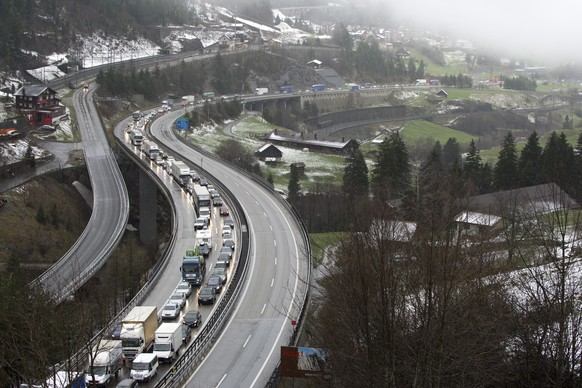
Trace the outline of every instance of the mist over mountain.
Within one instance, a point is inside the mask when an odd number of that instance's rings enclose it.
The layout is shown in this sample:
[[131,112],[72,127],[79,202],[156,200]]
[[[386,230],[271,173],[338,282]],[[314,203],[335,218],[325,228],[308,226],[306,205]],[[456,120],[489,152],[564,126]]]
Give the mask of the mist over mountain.
[[[501,53],[507,57],[547,63],[559,63],[582,60],[582,53],[579,49],[578,39],[582,34],[582,24],[579,20],[582,9],[582,3],[569,0],[561,0],[537,2],[530,2],[511,0],[475,0],[471,1],[457,0],[432,1],[428,0],[411,0],[404,2],[393,0],[386,0],[384,8],[377,8],[378,12],[386,12],[404,25],[433,30],[471,40],[490,51]],[[378,6],[378,0],[369,2],[370,8]]]

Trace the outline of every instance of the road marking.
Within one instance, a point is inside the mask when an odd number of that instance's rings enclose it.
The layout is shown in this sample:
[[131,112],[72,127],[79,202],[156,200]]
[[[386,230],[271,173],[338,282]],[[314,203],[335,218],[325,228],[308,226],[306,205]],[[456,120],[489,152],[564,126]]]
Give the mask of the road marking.
[[220,381],[218,383],[215,387],[216,388],[218,388],[224,380],[226,378],[227,374],[224,374]]
[[277,257],[275,257],[275,267],[277,264]]
[[274,279],[275,281],[274,277],[271,282],[271,287],[273,287],[274,283]]
[[[265,218],[267,218],[267,216],[266,212],[263,212]],[[258,206],[258,203],[257,204]]]
[[245,348],[248,343],[248,342],[252,336],[252,335],[253,334],[249,335],[245,342],[244,341],[243,348]]
[[274,245],[276,248],[277,244],[277,242],[275,239],[274,241]]
[[273,229],[272,225],[269,225],[271,231],[273,231]]
[[263,315],[264,311],[266,307],[266,305],[265,303],[262,309],[260,314]]

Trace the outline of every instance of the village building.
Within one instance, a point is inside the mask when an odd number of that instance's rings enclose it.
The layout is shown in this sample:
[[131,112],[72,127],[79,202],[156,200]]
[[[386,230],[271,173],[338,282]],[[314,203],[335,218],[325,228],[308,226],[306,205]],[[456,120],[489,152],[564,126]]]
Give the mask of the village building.
[[555,183],[545,184],[510,190],[503,191],[481,195],[468,198],[463,205],[464,210],[457,214],[453,219],[463,234],[471,236],[497,233],[503,226],[503,221],[514,223],[538,217],[553,212],[577,208],[577,203]]
[[312,68],[315,69],[320,69],[322,66],[322,61],[315,59],[312,60],[306,63],[307,66]]
[[20,88],[15,94],[15,108],[22,112],[28,113],[30,123],[52,125],[53,119],[65,115],[65,107],[60,105],[60,101],[57,97],[56,91],[44,85],[28,85]]
[[310,134],[302,132],[298,132],[275,130],[265,139],[272,143],[287,147],[303,149],[311,151],[326,152],[340,154],[349,154],[354,148],[358,146],[358,142],[354,139],[336,138],[328,136],[324,139],[318,139],[318,133]]
[[306,166],[304,162],[294,162],[296,163],[292,163],[290,166],[291,169],[295,168],[296,171],[299,177],[305,174],[305,168]]
[[282,151],[278,149],[275,145],[267,143],[260,147],[255,153],[259,160],[269,163],[277,163],[281,161],[282,155]]

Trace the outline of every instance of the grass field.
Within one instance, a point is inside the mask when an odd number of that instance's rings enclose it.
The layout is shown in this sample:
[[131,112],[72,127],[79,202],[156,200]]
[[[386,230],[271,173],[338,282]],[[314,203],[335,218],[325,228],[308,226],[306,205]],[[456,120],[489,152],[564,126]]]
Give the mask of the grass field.
[[324,251],[330,246],[337,245],[345,235],[344,233],[309,233],[310,244],[312,249],[312,254],[313,262],[315,267],[322,263]]
[[448,60],[448,64],[445,66],[438,65],[432,62],[429,58],[417,51],[411,48],[410,52],[413,57],[418,61],[422,60],[425,65],[425,74],[430,74],[434,76],[452,75],[456,75],[460,73],[466,73],[466,66],[464,61],[456,60],[449,56],[445,56],[445,59]]
[[460,144],[468,144],[473,137],[469,134],[436,124],[423,120],[414,120],[406,122],[402,131],[401,134],[406,144],[411,145],[416,143],[424,139],[431,139],[435,141],[439,141],[443,146],[449,138],[456,138]]

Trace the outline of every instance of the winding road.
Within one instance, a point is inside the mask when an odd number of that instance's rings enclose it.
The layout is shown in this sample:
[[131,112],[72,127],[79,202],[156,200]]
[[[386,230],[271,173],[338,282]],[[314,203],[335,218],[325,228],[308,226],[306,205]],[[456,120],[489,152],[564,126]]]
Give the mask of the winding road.
[[250,236],[250,268],[242,294],[230,319],[213,347],[188,381],[187,386],[196,387],[242,387],[264,386],[280,359],[280,345],[288,345],[293,331],[292,320],[298,319],[308,287],[309,275],[309,263],[307,242],[300,226],[285,201],[244,173],[210,157],[205,152],[190,147],[179,140],[171,128],[182,113],[178,111],[167,114],[156,120],[151,127],[151,132],[156,142],[189,160],[203,167],[203,171],[217,179],[231,191],[241,203],[247,219]]
[[105,132],[101,125],[100,117],[92,101],[94,91],[93,87],[88,90],[77,90],[74,94],[73,101],[85,156],[85,161],[90,177],[93,194],[93,209],[90,220],[79,238],[64,256],[48,270],[33,282],[33,285],[41,285],[48,292],[54,295],[56,300],[61,301],[70,295],[90,278],[104,263],[123,235],[129,214],[129,203],[127,189],[114,155],[110,149]]

